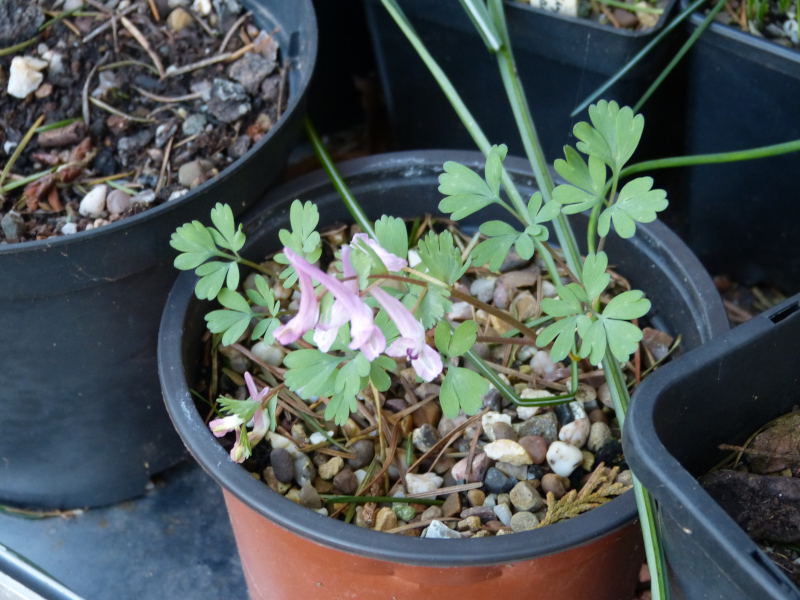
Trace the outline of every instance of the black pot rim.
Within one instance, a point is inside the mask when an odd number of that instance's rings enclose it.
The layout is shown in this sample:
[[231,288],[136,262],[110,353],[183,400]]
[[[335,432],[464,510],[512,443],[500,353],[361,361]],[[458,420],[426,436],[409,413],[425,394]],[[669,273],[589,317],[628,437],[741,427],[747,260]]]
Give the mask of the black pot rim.
[[[630,492],[577,518],[534,531],[505,536],[462,540],[425,540],[370,531],[325,517],[265,490],[264,483],[256,480],[230,458],[209,431],[197,411],[183,376],[181,339],[186,311],[193,298],[195,279],[193,273],[184,273],[178,279],[170,295],[162,320],[158,351],[159,367],[163,393],[173,422],[192,455],[219,484],[245,504],[277,525],[323,546],[370,558],[413,565],[437,567],[456,567],[511,563],[541,557],[590,543],[633,522],[637,515],[634,494]],[[462,150],[401,152],[357,159],[338,165],[344,179],[366,171],[375,171],[405,165],[411,173],[415,165],[441,164],[445,161],[474,162],[480,153]],[[704,272],[699,262],[683,243],[660,222],[641,226],[648,237],[654,237],[687,262],[686,267]],[[303,191],[330,184],[324,172],[319,171],[286,183],[271,192],[270,198],[303,198]],[[504,163],[508,171],[532,177],[527,161],[510,156]],[[714,311],[709,311],[709,330],[704,336],[711,337],[727,329],[727,322],[715,317]],[[694,283],[701,295],[716,295],[710,278]]]
[[[76,242],[82,243],[88,239],[97,240],[120,234],[125,235],[129,229],[147,227],[152,220],[181,208],[192,201],[197,197],[218,186],[224,186],[226,181],[236,178],[243,165],[257,150],[266,145],[276,136],[282,124],[290,120],[295,112],[302,109],[316,61],[318,44],[316,17],[310,0],[291,0],[306,3],[308,13],[313,19],[313,37],[309,39],[311,62],[303,71],[303,77],[297,90],[290,89],[289,100],[281,117],[269,131],[241,157],[229,165],[217,176],[207,181],[178,198],[147,210],[137,215],[88,231],[83,231],[68,235],[53,236],[47,239],[0,245],[0,256],[11,256],[51,249],[57,251]],[[265,0],[244,0],[245,4],[255,4]]]

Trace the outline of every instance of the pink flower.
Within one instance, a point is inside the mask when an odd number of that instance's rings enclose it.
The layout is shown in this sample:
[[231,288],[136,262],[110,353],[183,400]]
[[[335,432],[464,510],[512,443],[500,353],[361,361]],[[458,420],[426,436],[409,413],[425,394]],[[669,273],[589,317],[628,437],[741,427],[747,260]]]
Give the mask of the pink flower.
[[439,353],[425,343],[425,328],[402,303],[377,286],[369,291],[388,314],[393,323],[397,326],[401,338],[391,344],[386,350],[386,354],[393,357],[404,357],[410,360],[413,367],[418,375],[426,382],[430,382],[442,372],[443,364]]
[[[317,324],[319,313],[318,303],[311,284],[311,278],[316,279],[335,299],[334,307],[338,304],[335,315],[332,308],[332,316],[322,325],[325,332],[339,328],[334,325],[344,316],[348,317],[339,326],[349,320],[351,324],[350,332],[352,340],[349,346],[351,350],[361,350],[371,362],[384,350],[385,340],[379,328],[374,324],[372,311],[354,291],[343,282],[325,273],[288,248],[284,248],[284,252],[290,264],[295,268],[301,283],[301,299],[298,313],[288,323],[276,329],[275,338],[284,345],[295,341]],[[335,338],[335,333],[332,338],[325,337],[332,343]],[[308,285],[303,285],[304,278]]]
[[252,431],[247,433],[248,446],[242,445],[241,434],[242,425],[246,422],[237,414],[212,420],[208,425],[215,437],[220,437],[232,431],[236,432],[236,441],[230,453],[231,459],[241,464],[250,454],[249,449],[260,442],[266,434],[269,427],[269,416],[266,408],[262,407],[263,400],[270,393],[270,387],[265,387],[259,392],[250,373],[245,371],[244,378],[251,397],[245,402],[251,402],[258,405],[252,418]]
[[[360,242],[366,243],[376,253],[378,257],[389,271],[393,272],[402,270],[408,264],[406,260],[399,257],[394,254],[389,252],[382,247],[374,240],[370,238],[364,233],[358,233],[353,236],[353,241],[350,245],[352,246]],[[345,257],[343,252],[342,256],[343,266],[345,261]]]

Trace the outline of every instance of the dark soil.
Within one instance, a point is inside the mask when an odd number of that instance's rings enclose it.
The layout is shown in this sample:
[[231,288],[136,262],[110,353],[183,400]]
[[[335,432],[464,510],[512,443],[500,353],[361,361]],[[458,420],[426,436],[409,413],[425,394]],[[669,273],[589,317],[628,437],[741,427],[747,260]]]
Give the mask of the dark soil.
[[[0,243],[34,240],[89,229],[130,216],[178,197],[217,174],[246,153],[279,120],[288,96],[286,73],[273,31],[260,31],[236,0],[207,2],[209,13],[196,13],[191,4],[171,10],[165,0],[140,0],[121,10],[118,0],[90,1],[78,12],[51,10],[56,0],[7,0],[0,4],[0,49],[32,39],[29,45],[0,57],[0,166],[5,169],[21,144],[24,149],[9,170],[0,190]],[[40,82],[21,98],[9,93],[15,70],[22,60],[39,72]],[[98,186],[107,186],[101,194],[109,200],[96,210],[81,209],[81,199]],[[40,126],[25,145],[24,137],[43,116]],[[39,175],[31,182],[22,179]]]

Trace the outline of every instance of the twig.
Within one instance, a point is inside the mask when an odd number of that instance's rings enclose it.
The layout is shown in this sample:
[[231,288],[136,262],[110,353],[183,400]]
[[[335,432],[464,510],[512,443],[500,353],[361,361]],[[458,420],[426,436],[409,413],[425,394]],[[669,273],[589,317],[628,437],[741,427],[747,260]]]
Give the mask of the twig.
[[86,3],[94,7],[100,11],[108,15],[112,15],[114,13],[109,8],[105,6],[101,3],[96,0],[85,0]]
[[288,73],[291,63],[287,60],[281,70],[281,78],[278,93],[278,98],[276,110],[278,120],[282,116],[283,108],[283,97],[285,92],[286,82]]
[[213,31],[198,15],[193,12],[195,11],[189,11],[189,13],[195,20],[205,31],[211,38],[218,37],[218,32]]
[[155,4],[154,0],[148,0],[148,3],[154,18],[154,19],[157,23],[160,22],[160,17],[158,9]]
[[133,116],[123,112],[94,97],[90,97],[89,102],[113,114],[135,122],[148,123],[153,122],[153,119],[142,118]]
[[124,27],[125,27],[148,54],[156,67],[162,79],[166,76],[164,70],[163,64],[158,56],[152,49],[146,38],[133,23],[124,16],[120,16],[120,21]]
[[0,189],[3,189],[3,184],[11,169],[22,153],[34,135],[36,130],[41,124],[45,117],[42,113],[31,127],[20,142],[0,175]]
[[201,133],[195,134],[186,138],[175,145],[175,149],[179,148],[184,145],[187,144],[196,139],[200,136],[202,132]]
[[762,451],[740,446],[725,444],[720,444],[718,447],[722,450],[727,450],[759,457],[769,458],[784,459],[792,462],[796,462],[800,461],[800,454],[793,453],[781,454],[766,451]]
[[156,102],[169,103],[175,103],[189,101],[198,99],[202,97],[204,92],[197,92],[180,96],[170,97],[154,94],[136,86],[132,86],[135,90],[147,98]]
[[222,41],[222,42],[216,54],[220,54],[224,52],[227,45],[237,29],[243,24],[246,19],[252,16],[252,12],[248,11],[238,19],[234,23],[229,29]]
[[492,344],[526,345],[535,345],[535,339],[525,338],[510,338],[499,336],[477,336],[477,342]]
[[421,528],[429,526],[432,522],[437,521],[459,521],[460,518],[451,517],[445,518],[439,518],[422,521],[415,522],[406,524],[389,530],[385,533],[392,533],[390,534],[400,533],[408,530]]
[[446,436],[438,441],[427,451],[418,458],[408,469],[409,472],[413,471],[423,461],[435,451],[437,451],[441,448],[445,449],[460,433],[473,424],[479,421],[486,412],[488,412],[488,407],[487,407],[457,427]]
[[92,78],[99,68],[107,59],[109,55],[106,52],[94,66],[87,77],[82,90],[82,107],[84,123],[88,127],[90,124],[89,90]]
[[[54,17],[39,27],[39,31],[41,32],[50,27],[80,11],[84,7],[81,5],[70,10],[62,12],[58,14]],[[66,21],[63,23],[75,32],[74,25],[68,24]],[[80,35],[79,30],[76,35]]]
[[199,61],[181,67],[176,67],[173,65],[167,68],[166,73],[161,77],[173,77],[181,75],[221,62],[228,60],[234,55],[231,53],[225,53]]
[[[113,17],[111,19],[82,38],[81,43],[85,44],[92,39],[109,29],[115,21]],[[134,3],[120,12],[117,16],[122,17],[134,11],[139,7],[138,3]]]
[[119,61],[102,66],[98,71],[103,71],[125,66],[140,66],[148,69],[155,74],[158,74],[158,70],[151,64],[139,61],[133,60],[122,60],[124,61]]
[[231,61],[235,61],[246,53],[251,51],[255,48],[252,43],[251,43],[244,46],[238,50],[232,53],[231,54],[228,60]]
[[164,179],[169,161],[171,151],[174,140],[174,135],[168,141],[161,167],[157,184],[155,191],[156,195],[159,193],[164,183]]
[[452,493],[457,493],[463,491],[470,491],[468,490],[479,488],[483,486],[483,481],[479,482],[476,482],[457,485],[445,488],[440,488],[433,490],[406,495],[406,498],[426,498],[439,495],[448,495]]
[[35,37],[28,40],[6,48],[0,49],[0,57],[12,54],[19,51],[24,49],[34,44],[38,41],[38,37]]

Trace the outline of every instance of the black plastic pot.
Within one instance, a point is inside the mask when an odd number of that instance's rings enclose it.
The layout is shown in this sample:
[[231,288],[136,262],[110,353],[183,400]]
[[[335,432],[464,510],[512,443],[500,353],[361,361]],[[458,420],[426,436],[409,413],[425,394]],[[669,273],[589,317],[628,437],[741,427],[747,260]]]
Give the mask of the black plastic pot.
[[82,600],[79,596],[23,557],[0,543],[0,598],[11,600]]
[[[512,0],[505,0],[506,16],[517,65],[548,162],[563,157],[563,145],[576,143],[572,133],[575,123],[589,119],[587,110],[573,119],[569,115],[575,106],[610,77],[652,39],[663,26],[677,3],[671,0],[656,28],[643,32],[619,30],[584,19],[568,17]],[[492,143],[507,143],[512,154],[525,155],[494,57],[490,55],[458,1],[400,0],[399,4],[435,59],[441,66]],[[426,67],[379,0],[365,0],[372,37],[396,145],[402,149],[429,148],[456,148],[475,149],[475,145]],[[681,122],[683,105],[681,75],[675,72],[642,109],[648,124],[637,157],[670,156],[681,152],[681,139],[674,135],[674,122]],[[678,38],[671,36],[602,97],[633,106],[671,57]]]
[[[800,205],[797,201],[796,174],[800,168],[800,153],[746,162],[693,167],[687,170],[688,238],[691,247],[712,274],[725,273],[748,285],[761,282],[775,285],[788,293],[800,292],[800,246],[796,243],[800,222]],[[797,117],[796,103],[800,93],[800,54],[730,26],[712,22],[687,56],[686,155],[721,152],[775,144],[800,138],[800,121]],[[689,28],[695,30],[702,21],[702,13],[691,16]]]
[[[537,531],[460,543],[425,543],[403,536],[384,536],[322,517],[274,494],[233,461],[208,430],[189,391],[199,377],[200,341],[205,329],[203,316],[213,304],[194,298],[195,277],[189,273],[181,275],[171,293],[162,320],[159,345],[159,368],[167,407],[175,425],[191,453],[224,489],[252,596],[262,598],[305,597],[350,597],[338,588],[326,587],[332,564],[351,564],[347,571],[353,589],[362,589],[371,576],[375,585],[396,586],[403,598],[464,598],[466,584],[471,584],[470,595],[487,584],[495,591],[508,591],[508,580],[518,587],[506,597],[526,598],[535,578],[542,576],[530,562],[550,556],[563,572],[549,581],[561,581],[560,598],[586,598],[586,586],[577,594],[572,586],[573,565],[609,562],[610,550],[588,550],[593,544],[616,536],[621,543],[630,544],[637,514],[633,494],[627,494],[576,519]],[[706,272],[682,242],[662,224],[644,225],[632,241],[609,236],[606,248],[617,268],[653,300],[652,322],[669,332],[682,334],[687,348],[695,347],[728,329],[727,320],[719,298]],[[407,217],[434,212],[440,198],[437,179],[445,160],[455,160],[477,169],[484,165],[484,158],[476,152],[419,151],[384,155],[351,161],[340,166],[344,179],[372,219],[384,213]],[[244,227],[249,237],[244,253],[260,257],[278,249],[278,230],[288,224],[290,203],[296,198],[317,203],[323,224],[352,220],[324,173],[318,171],[277,188],[250,212]],[[291,551],[317,561],[311,565],[303,559],[303,572],[289,577],[276,577],[272,594],[256,595],[252,581],[260,571],[275,569],[274,552],[287,557]],[[511,157],[504,163],[524,195],[536,191],[526,161]],[[623,573],[639,555],[636,546],[627,545],[628,554],[615,565],[604,563],[614,577],[630,575],[631,587],[636,573]],[[628,598],[633,589],[616,594],[599,586],[593,598]],[[408,565],[423,567],[452,583],[433,583],[434,575],[420,575],[420,569],[409,575]],[[242,541],[242,530],[255,532],[260,541]],[[584,215],[575,220],[579,237],[588,220]],[[505,218],[499,210],[480,214],[480,218]],[[299,551],[285,540],[288,530],[298,541]],[[594,557],[569,555],[585,547]],[[281,587],[292,586],[293,594],[281,593]],[[376,597],[365,592],[358,597]],[[467,568],[454,573],[452,567]],[[465,224],[475,226],[476,218]]]
[[724,458],[727,453],[718,449],[720,443],[740,445],[759,427],[790,410],[800,402],[798,382],[800,363],[797,340],[800,335],[800,296],[795,296],[659,370],[642,383],[628,412],[623,443],[626,459],[636,475],[660,504],[661,526],[669,569],[670,592],[673,599],[778,600],[800,599],[800,592],[699,485],[696,480]]
[[0,336],[4,340],[0,373],[0,503],[43,508],[68,508],[109,504],[143,493],[149,476],[175,463],[184,455],[160,401],[156,356],[158,323],[168,291],[177,276],[168,239],[175,228],[188,221],[207,216],[214,203],[227,198],[236,213],[258,200],[279,174],[299,133],[317,49],[316,21],[310,0],[293,1],[253,0],[244,2],[264,29],[276,31],[284,56],[291,61],[289,101],[281,120],[251,151],[221,174],[180,198],[136,216],[89,232],[29,243],[0,246]]

